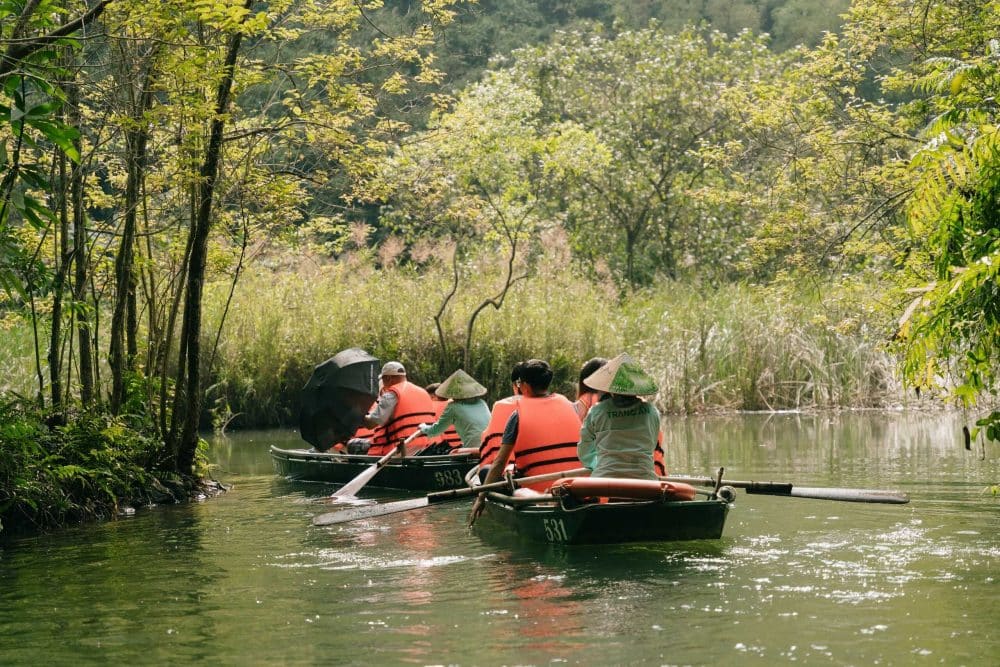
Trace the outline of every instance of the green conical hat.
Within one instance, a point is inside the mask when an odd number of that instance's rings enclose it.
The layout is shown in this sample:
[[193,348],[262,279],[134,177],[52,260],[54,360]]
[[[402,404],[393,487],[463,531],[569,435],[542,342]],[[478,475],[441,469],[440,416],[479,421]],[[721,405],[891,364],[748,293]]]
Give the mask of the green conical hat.
[[439,397],[449,399],[462,399],[473,398],[485,395],[487,391],[485,387],[481,385],[463,370],[459,369],[443,381],[434,393]]
[[637,396],[655,394],[658,389],[653,379],[642,370],[627,353],[622,353],[597,370],[582,381],[585,385],[599,391],[615,394]]

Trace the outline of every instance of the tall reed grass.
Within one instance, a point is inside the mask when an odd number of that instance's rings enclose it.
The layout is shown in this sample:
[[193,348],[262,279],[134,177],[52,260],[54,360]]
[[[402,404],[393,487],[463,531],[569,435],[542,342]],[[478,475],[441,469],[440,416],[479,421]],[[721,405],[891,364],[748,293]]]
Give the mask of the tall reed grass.
[[[34,338],[30,322],[18,313],[0,311],[0,395],[11,394],[27,397],[35,396],[39,390],[35,366]],[[44,331],[40,331],[40,336],[48,336],[48,328],[43,321]],[[46,353],[44,349],[40,353],[43,358]]]
[[[509,370],[515,361],[535,357],[548,360],[556,372],[553,388],[573,398],[578,369],[587,358],[629,352],[658,382],[657,404],[664,413],[693,413],[717,411],[882,407],[898,404],[901,398],[894,359],[881,348],[882,334],[874,315],[855,294],[803,295],[784,289],[731,285],[708,290],[668,281],[623,299],[606,285],[592,283],[568,270],[555,270],[516,284],[499,311],[490,307],[477,319],[468,372],[488,388],[490,401],[509,393]],[[273,272],[260,268],[249,271],[239,285],[224,328],[208,397],[221,416],[237,415],[233,425],[254,427],[296,423],[298,393],[315,365],[347,347],[361,347],[381,359],[403,361],[413,381],[424,384],[439,380],[462,364],[465,327],[472,309],[497,290],[498,276],[478,272],[456,295],[444,320],[447,352],[442,355],[433,318],[450,286],[446,271],[417,273],[404,267],[378,271],[339,264],[322,266],[304,264],[296,270]],[[219,285],[210,290],[206,323],[218,324],[227,287]]]
[[[499,311],[489,306],[476,321],[468,372],[488,388],[490,401],[509,393],[509,371],[516,361],[534,357],[549,360],[555,371],[554,389],[573,398],[579,366],[588,358],[628,352],[656,379],[660,390],[655,399],[662,412],[681,414],[726,411],[888,407],[903,401],[894,359],[882,348],[886,335],[866,292],[845,286],[831,286],[824,295],[785,288],[727,285],[709,289],[668,281],[622,298],[612,285],[591,282],[567,268],[551,268],[536,277],[515,283]],[[433,319],[450,287],[450,275],[445,269],[417,272],[407,268],[376,270],[367,264],[302,262],[298,267],[272,270],[259,266],[248,269],[235,290],[208,380],[206,408],[222,423],[232,418],[234,428],[296,424],[299,392],[316,365],[346,347],[361,347],[384,361],[397,359],[406,365],[412,380],[422,384],[438,381],[463,364],[466,324],[475,307],[498,291],[500,276],[488,271],[474,272],[454,297],[443,319],[446,351],[442,352]],[[33,396],[37,389],[31,332],[26,320],[7,317],[0,342],[1,391]],[[220,281],[207,289],[203,350],[208,363],[230,287]]]

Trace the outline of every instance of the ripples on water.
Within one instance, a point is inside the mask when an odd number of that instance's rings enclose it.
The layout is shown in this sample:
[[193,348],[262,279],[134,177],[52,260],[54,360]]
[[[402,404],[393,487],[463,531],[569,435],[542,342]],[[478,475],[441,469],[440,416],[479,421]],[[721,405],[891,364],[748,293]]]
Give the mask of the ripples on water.
[[[998,501],[980,492],[999,475],[995,461],[982,462],[942,437],[957,432],[935,421],[911,423],[869,416],[836,422],[795,417],[668,423],[667,438],[672,470],[704,475],[724,463],[733,479],[790,480],[804,485],[903,488],[914,498],[906,507],[739,495],[721,541],[561,548],[465,529],[467,504],[450,504],[321,529],[311,527],[310,516],[327,510],[328,486],[286,483],[271,473],[267,444],[296,445],[295,434],[244,434],[214,444],[221,479],[236,485],[228,495],[202,503],[144,511],[121,521],[14,540],[0,549],[0,663],[5,665],[66,664],[290,664],[373,665],[719,664],[725,661],[852,665],[1000,665],[997,623]],[[370,490],[363,494],[385,501],[407,496]]]

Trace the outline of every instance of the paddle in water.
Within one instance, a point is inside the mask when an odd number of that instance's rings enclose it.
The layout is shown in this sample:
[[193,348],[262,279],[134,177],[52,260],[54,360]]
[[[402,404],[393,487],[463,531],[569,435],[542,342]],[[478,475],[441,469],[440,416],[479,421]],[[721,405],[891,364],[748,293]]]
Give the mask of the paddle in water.
[[567,477],[581,476],[590,473],[585,467],[571,470],[497,482],[475,487],[463,487],[429,494],[425,497],[361,507],[350,508],[322,514],[313,517],[312,522],[314,526],[326,526],[417,509],[436,504],[464,499],[481,492],[506,488]]
[[330,498],[336,502],[357,502],[356,494],[378,473],[401,448],[405,451],[405,446],[421,433],[418,429],[403,441],[401,445],[397,445],[349,482],[335,492]]

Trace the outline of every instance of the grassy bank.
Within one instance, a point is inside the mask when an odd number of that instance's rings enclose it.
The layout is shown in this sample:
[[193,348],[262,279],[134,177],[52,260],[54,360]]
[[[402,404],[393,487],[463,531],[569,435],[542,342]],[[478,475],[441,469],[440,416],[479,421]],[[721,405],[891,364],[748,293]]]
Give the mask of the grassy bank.
[[[842,289],[834,295],[803,295],[776,288],[729,286],[708,290],[667,282],[620,300],[613,290],[563,271],[517,284],[499,311],[489,308],[477,319],[469,372],[489,388],[491,400],[505,394],[511,363],[530,357],[546,358],[556,369],[556,389],[572,397],[578,368],[585,359],[629,351],[655,376],[661,389],[657,399],[660,409],[674,414],[716,411],[881,407],[900,402],[894,360],[880,348],[884,335],[858,295]],[[433,318],[449,288],[448,275],[404,270],[361,271],[339,264],[279,272],[257,270],[247,274],[237,289],[219,347],[209,399],[221,419],[234,416],[233,426],[261,426],[295,423],[297,393],[316,364],[347,347],[362,347],[382,360],[397,359],[407,364],[412,379],[426,385],[461,365],[467,317],[486,295],[494,294],[496,278],[480,275],[458,292],[444,321],[448,351],[442,355]],[[217,325],[226,291],[221,284],[211,295],[209,322]]]
[[56,424],[33,404],[6,396],[0,397],[0,533],[65,525],[74,522],[113,517],[153,503],[174,503],[191,497],[202,483],[196,478],[184,479],[178,476],[154,472],[156,457],[162,454],[162,443],[145,433],[149,430],[97,410],[71,415],[64,426]]

